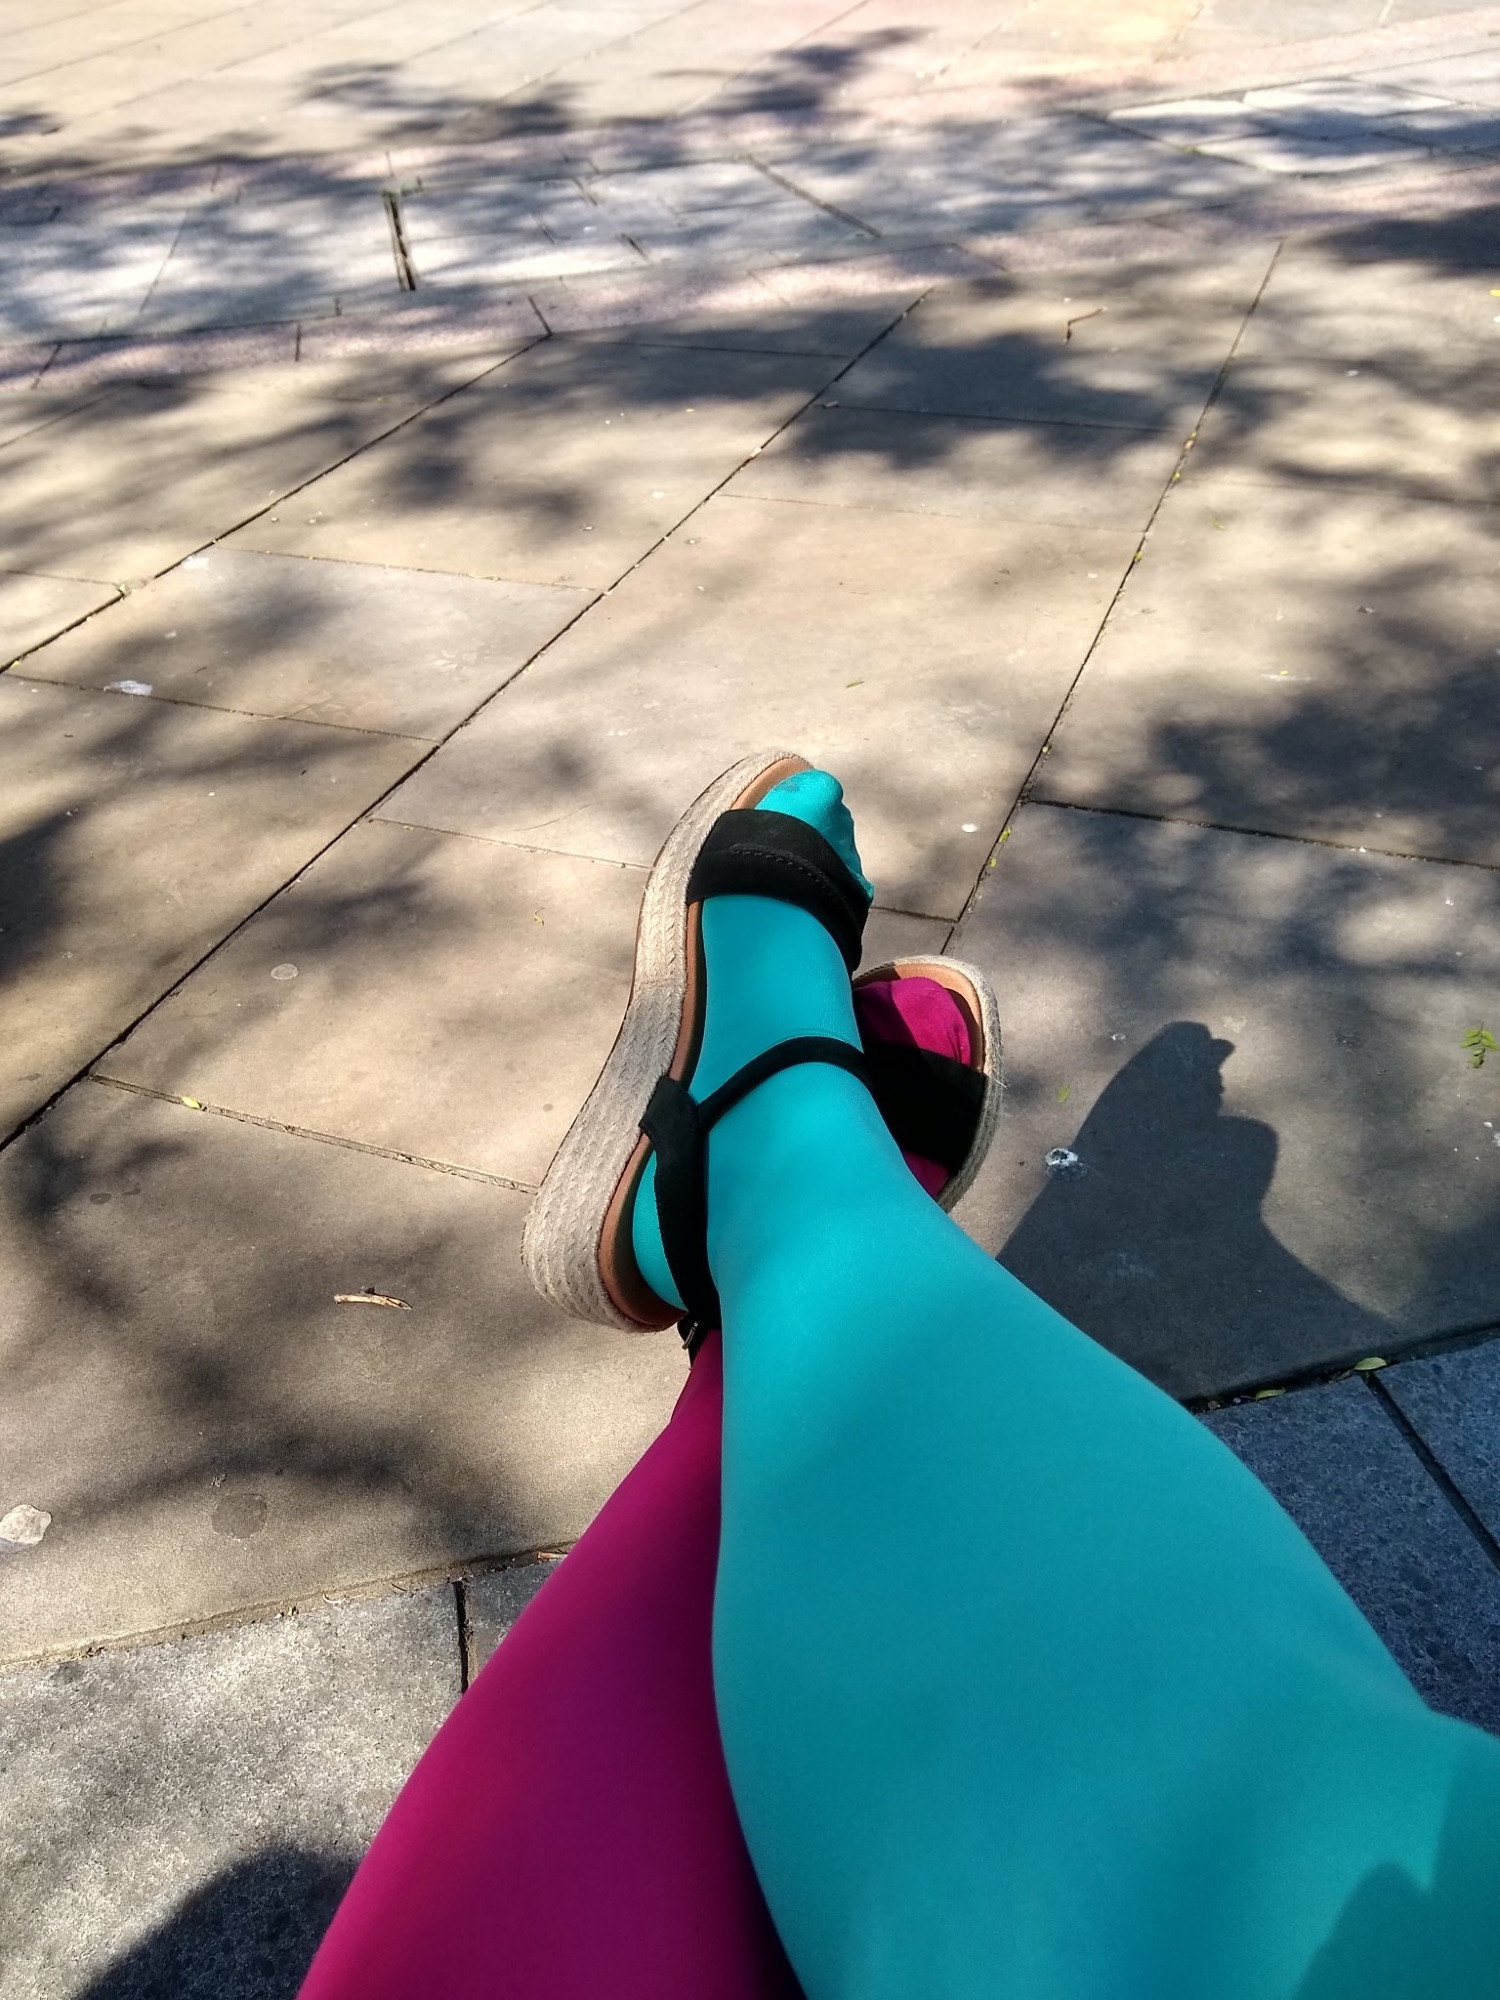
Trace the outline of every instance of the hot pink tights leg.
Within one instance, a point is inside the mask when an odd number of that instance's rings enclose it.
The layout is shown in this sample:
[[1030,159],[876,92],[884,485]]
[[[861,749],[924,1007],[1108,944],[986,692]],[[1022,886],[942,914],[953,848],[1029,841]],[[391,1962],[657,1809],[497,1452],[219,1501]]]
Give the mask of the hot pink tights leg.
[[[749,1862],[729,1789],[713,1698],[710,1640],[718,1548],[722,1375],[719,1335],[705,1340],[669,1423],[524,1613],[443,1726],[392,1809],[348,1891],[302,1989],[301,2000],[688,2000],[801,2000]],[[859,1008],[866,1034],[968,1057],[967,1033],[949,997],[927,980],[863,990]],[[912,1158],[908,1164],[931,1192],[942,1182],[942,1169]]]

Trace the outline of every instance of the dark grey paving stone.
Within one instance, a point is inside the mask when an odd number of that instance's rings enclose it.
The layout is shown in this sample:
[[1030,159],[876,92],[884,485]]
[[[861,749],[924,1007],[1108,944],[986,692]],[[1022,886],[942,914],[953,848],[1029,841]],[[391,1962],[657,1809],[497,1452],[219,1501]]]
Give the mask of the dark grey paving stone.
[[1491,1341],[1481,1346],[1416,1361],[1385,1372],[1382,1384],[1493,1537],[1500,1541],[1500,1342]]
[[[0,1660],[18,1660],[396,1578],[571,1542],[666,1420],[684,1369],[675,1333],[631,1339],[569,1320],[536,1299],[521,1269],[518,1243],[528,1198],[514,1190],[88,1083],[68,1095],[0,1159],[0,1517],[21,1503],[52,1515],[43,1540],[0,1559]],[[368,1290],[407,1302],[410,1310],[338,1300]]]
[[0,1673],[0,1934],[6,1939],[0,1993],[17,2000],[290,2000],[363,1850],[405,1778],[459,1693],[459,1663],[453,1591],[446,1587],[341,1604],[182,1641]]
[[1219,1411],[1205,1419],[1291,1514],[1426,1699],[1440,1711],[1500,1731],[1500,1569],[1496,1568],[1362,1379],[1349,1379]]
[[463,1584],[469,1644],[470,1672],[477,1674],[554,1569],[557,1561],[545,1559],[518,1564],[469,1579]]
[[1139,266],[1026,284],[998,279],[933,294],[840,380],[836,392],[842,404],[935,414],[1105,426],[1186,436],[1196,422],[1266,268],[1268,253],[1185,266]]
[[1490,1006],[1500,975],[1500,883],[1493,874],[1180,825],[1028,805],[950,947],[994,977],[1006,1042],[1006,1110],[991,1160],[962,1207],[965,1224],[1023,1279],[1083,1329],[1177,1394],[1209,1396],[1378,1353],[1493,1317],[1500,1294],[1500,1154],[1484,1121],[1494,1117],[1493,1082],[1469,1066],[1462,1037]]
[[103,689],[127,679],[171,700],[435,740],[466,717],[590,603],[588,591],[217,548],[193,556],[128,599],[111,619],[94,619],[27,662],[27,676]]

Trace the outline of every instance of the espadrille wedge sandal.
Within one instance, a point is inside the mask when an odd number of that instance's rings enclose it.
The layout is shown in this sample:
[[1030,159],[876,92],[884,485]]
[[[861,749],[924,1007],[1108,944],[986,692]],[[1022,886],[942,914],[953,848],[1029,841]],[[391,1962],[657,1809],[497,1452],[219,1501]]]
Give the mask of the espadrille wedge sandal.
[[[819,1061],[852,1072],[870,1087],[899,1144],[948,1170],[939,1198],[948,1207],[971,1181],[992,1136],[998,1105],[999,1040],[992,994],[982,976],[951,959],[902,960],[867,974],[861,984],[921,975],[945,986],[958,1002],[968,1028],[969,1064],[909,1045],[872,1042],[873,1057],[831,1037],[796,1037],[760,1054],[700,1103],[685,1087],[697,1052],[703,1010],[697,922],[703,901],[718,894],[769,897],[808,909],[829,931],[850,969],[858,962],[867,898],[831,845],[801,819],[753,807],[777,785],[809,765],[790,753],[765,753],[732,766],[689,808],[662,849],[643,894],[632,996],[610,1059],[554,1159],[529,1217],[522,1249],[529,1273],[540,1293],[581,1318],[632,1328],[659,1327],[679,1318],[689,1344],[720,1316],[706,1250],[706,1138],[719,1118],[760,1083],[796,1064]],[[630,1246],[630,1217],[641,1174],[653,1149],[656,1155],[656,1203],[664,1250],[686,1313],[655,1296],[638,1272]]]

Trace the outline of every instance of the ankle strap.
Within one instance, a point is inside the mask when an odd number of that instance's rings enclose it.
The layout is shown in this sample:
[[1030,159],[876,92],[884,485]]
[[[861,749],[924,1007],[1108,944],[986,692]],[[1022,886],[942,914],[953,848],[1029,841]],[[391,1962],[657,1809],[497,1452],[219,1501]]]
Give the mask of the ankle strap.
[[869,1068],[860,1049],[833,1038],[810,1036],[790,1039],[756,1056],[699,1103],[683,1084],[669,1076],[660,1077],[639,1124],[655,1150],[657,1215],[667,1264],[686,1311],[681,1331],[691,1350],[702,1331],[721,1324],[721,1309],[707,1254],[707,1137],[722,1117],[760,1084],[790,1068],[810,1063],[841,1068],[869,1087]]

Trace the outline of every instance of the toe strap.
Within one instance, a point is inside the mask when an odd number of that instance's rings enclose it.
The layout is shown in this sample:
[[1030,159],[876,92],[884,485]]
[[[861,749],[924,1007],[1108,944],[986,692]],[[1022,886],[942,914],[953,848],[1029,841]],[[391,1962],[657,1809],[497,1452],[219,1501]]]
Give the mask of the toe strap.
[[808,911],[830,932],[852,974],[859,962],[869,898],[831,844],[815,828],[793,816],[764,808],[726,810],[716,821],[699,852],[687,885],[689,904],[722,895],[752,895],[791,903]]
[[699,1103],[682,1083],[667,1075],[658,1081],[639,1124],[656,1153],[656,1206],[664,1254],[686,1312],[682,1330],[691,1348],[696,1331],[721,1325],[720,1303],[708,1260],[707,1137],[719,1120],[757,1086],[789,1068],[811,1063],[841,1068],[869,1086],[869,1067],[860,1049],[829,1037],[795,1037],[775,1046],[751,1060]]

